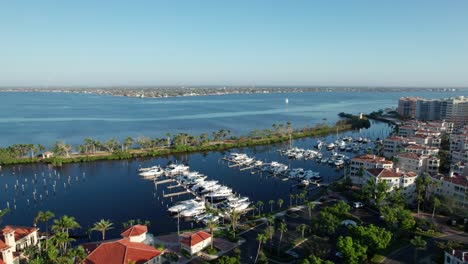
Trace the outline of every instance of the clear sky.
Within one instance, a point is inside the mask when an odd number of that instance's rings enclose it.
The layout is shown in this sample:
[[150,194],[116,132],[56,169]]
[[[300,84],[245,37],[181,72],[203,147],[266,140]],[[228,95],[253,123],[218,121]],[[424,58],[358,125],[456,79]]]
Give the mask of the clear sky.
[[124,85],[194,85],[206,84],[229,85],[312,85],[429,86],[468,86],[468,1],[459,0],[401,0],[384,1],[336,0],[313,1],[309,0],[257,0],[208,1],[200,0],[134,1],[100,0],[14,1],[0,0],[0,86],[86,85],[91,86]]

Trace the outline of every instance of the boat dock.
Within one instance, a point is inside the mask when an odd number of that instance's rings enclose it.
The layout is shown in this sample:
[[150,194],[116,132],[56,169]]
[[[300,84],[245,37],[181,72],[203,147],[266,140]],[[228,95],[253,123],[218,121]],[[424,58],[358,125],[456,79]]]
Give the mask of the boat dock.
[[163,197],[166,198],[170,197],[177,196],[185,194],[191,194],[191,192],[187,190],[183,190],[185,191],[182,191],[174,193],[163,194]]

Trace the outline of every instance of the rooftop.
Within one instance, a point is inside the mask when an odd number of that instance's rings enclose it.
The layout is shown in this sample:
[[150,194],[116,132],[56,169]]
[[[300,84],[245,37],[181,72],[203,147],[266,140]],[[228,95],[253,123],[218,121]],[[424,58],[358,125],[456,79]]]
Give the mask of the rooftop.
[[141,225],[134,225],[126,230],[122,233],[121,234],[122,237],[126,237],[137,236],[141,235],[145,233],[147,233],[147,226]]
[[110,263],[121,264],[119,263],[125,264],[129,261],[133,261],[138,264],[142,264],[160,255],[162,252],[150,246],[146,245],[142,243],[130,242],[128,238],[124,238],[119,240],[105,242],[98,244],[88,244],[84,245],[85,249],[90,253],[85,261],[86,264],[106,264]]
[[379,168],[377,169],[373,168],[371,169],[367,169],[367,171],[371,174],[376,177],[384,178],[409,177],[417,177],[417,174],[413,172],[407,171],[403,171],[396,169],[389,169]]
[[440,174],[432,176],[434,178],[438,180],[452,183],[458,185],[466,187],[468,187],[468,177],[466,176],[460,175],[454,172],[452,177],[445,175]]
[[361,155],[353,157],[352,160],[353,161],[357,161],[370,163],[389,164],[393,164],[393,162],[385,159],[386,158],[374,155],[364,154],[366,155]]
[[195,233],[189,233],[182,236],[181,241],[182,244],[186,245],[191,247],[196,245],[201,242],[210,238],[211,236],[211,235],[203,231],[199,231]]

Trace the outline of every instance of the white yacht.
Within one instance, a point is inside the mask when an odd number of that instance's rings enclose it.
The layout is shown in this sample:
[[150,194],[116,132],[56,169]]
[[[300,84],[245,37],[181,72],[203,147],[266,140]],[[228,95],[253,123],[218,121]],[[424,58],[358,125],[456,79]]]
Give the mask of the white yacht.
[[181,164],[172,164],[168,166],[167,166],[165,171],[167,171],[165,172],[172,175],[175,174],[183,173],[189,170],[189,167]]
[[198,207],[202,205],[204,206],[205,205],[204,201],[198,201],[194,199],[189,200],[183,201],[169,208],[168,209],[169,212],[175,213],[180,212],[187,209],[194,207]]

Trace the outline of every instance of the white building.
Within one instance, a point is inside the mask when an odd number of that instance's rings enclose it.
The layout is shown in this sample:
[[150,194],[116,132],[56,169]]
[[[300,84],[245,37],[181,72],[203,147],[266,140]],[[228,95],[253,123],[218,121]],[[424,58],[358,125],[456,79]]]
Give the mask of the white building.
[[453,250],[450,252],[445,251],[445,253],[444,264],[468,264],[468,250]]
[[383,156],[389,158],[394,156],[401,152],[407,146],[412,144],[416,144],[416,142],[407,138],[399,136],[394,136],[392,137],[387,137],[383,142]]
[[410,140],[416,142],[416,144],[432,147],[435,147],[440,148],[441,140],[441,138],[439,137],[435,137],[427,135],[421,134],[416,134],[409,137],[407,138]]
[[434,155],[434,156],[438,155],[439,151],[439,148],[433,147],[429,147],[417,144],[411,144],[413,145],[408,145],[403,148],[403,151],[407,153],[415,153],[419,155]]
[[439,182],[440,186],[431,191],[437,194],[444,196],[448,196],[454,198],[458,205],[464,208],[468,208],[468,178],[466,175],[458,174],[452,171],[449,175],[440,175],[442,174],[432,176],[431,179],[436,182]]
[[389,187],[389,192],[392,193],[398,188],[400,189],[402,194],[407,201],[410,202],[414,199],[414,194],[416,186],[415,181],[418,176],[416,173],[409,171],[403,171],[397,168],[389,169],[378,168],[376,169],[367,169],[365,173],[365,181],[371,180],[376,183],[381,182],[386,182]]
[[421,155],[414,153],[401,153],[396,156],[397,162],[397,167],[403,170],[408,171],[412,171],[420,175],[423,173],[436,174],[438,173],[440,165],[440,160],[439,158],[427,155]]
[[[365,169],[378,168],[386,168],[390,169],[393,168],[393,162],[384,158],[385,157],[381,157],[374,155],[365,155],[361,155],[353,157],[350,163],[348,175],[354,184],[364,184],[365,180],[363,178]],[[363,175],[358,175],[362,172]]]
[[201,251],[208,246],[211,245],[212,238],[211,235],[203,231],[197,231],[199,232],[182,234],[181,237],[180,241],[181,249],[183,249],[190,253],[192,255],[197,253]]
[[1,251],[0,262],[2,264],[19,264],[19,258],[25,248],[29,246],[33,246],[38,244],[38,229],[33,227],[11,226],[7,226],[2,229],[2,233],[3,237],[0,235],[0,253]]

